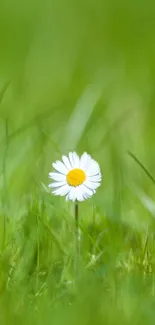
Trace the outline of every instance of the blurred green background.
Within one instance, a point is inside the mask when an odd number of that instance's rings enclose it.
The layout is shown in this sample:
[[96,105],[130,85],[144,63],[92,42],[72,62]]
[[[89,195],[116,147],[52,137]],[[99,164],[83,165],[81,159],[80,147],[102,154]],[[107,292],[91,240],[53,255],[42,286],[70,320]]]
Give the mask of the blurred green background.
[[[105,1],[79,0],[37,1],[1,0],[0,7],[0,196],[0,320],[1,324],[82,324],[154,324],[155,270],[155,187],[154,172],[155,158],[154,152],[155,132],[155,85],[155,5],[154,1],[138,0],[131,1],[115,0]],[[52,169],[52,162],[73,149],[80,154],[87,150],[100,164],[103,178],[102,184],[97,193],[92,199],[80,204],[80,216],[81,248],[79,264],[79,277],[75,279],[74,268],[75,254],[75,243],[74,208],[72,203],[66,203],[64,198],[53,197],[47,189],[49,173]]]

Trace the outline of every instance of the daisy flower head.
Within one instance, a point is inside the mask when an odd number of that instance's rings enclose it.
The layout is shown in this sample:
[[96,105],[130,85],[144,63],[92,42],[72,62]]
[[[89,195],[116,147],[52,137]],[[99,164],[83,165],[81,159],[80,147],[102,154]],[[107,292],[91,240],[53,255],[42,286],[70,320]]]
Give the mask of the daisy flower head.
[[66,200],[79,201],[83,201],[88,198],[92,197],[92,195],[96,193],[96,189],[100,186],[101,180],[102,179],[99,164],[93,159],[92,159],[90,155],[85,152],[83,154],[80,158],[76,152],[70,152],[68,157],[66,156],[62,156],[62,161],[56,161],[53,165],[55,171],[49,173],[49,178],[55,181],[48,185],[51,188],[54,195],[62,196],[66,196]]

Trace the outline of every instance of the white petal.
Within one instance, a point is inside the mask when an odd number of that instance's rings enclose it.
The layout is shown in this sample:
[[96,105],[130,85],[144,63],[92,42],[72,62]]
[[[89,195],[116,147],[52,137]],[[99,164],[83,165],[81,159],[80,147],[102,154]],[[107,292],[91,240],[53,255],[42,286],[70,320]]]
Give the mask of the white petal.
[[63,162],[69,171],[70,169],[71,171],[72,167],[68,158],[68,157],[63,155],[62,158]]
[[75,200],[80,201],[80,202],[85,200],[85,199],[80,188],[80,186],[78,186],[75,188],[72,187],[70,191],[66,197],[66,201],[72,200],[75,201]]
[[81,192],[80,187],[81,186],[76,187],[77,195],[77,201],[81,201],[80,202],[84,200],[84,198],[82,194],[82,190]]
[[95,160],[91,159],[91,161],[87,170],[87,174],[88,176],[92,176],[95,175],[100,174],[100,169],[99,165]]
[[78,187],[80,187],[80,190],[83,197],[84,195],[84,198],[91,197],[95,192],[95,190],[91,189],[90,189],[83,184],[82,184]]
[[83,194],[84,200],[85,200],[91,197],[92,196],[89,196],[86,192]]
[[69,157],[70,163],[72,168],[75,168],[74,164],[73,153],[71,152],[69,153]]
[[56,170],[65,175],[68,173],[68,170],[66,166],[60,161],[55,161],[57,162],[53,163],[53,166]]
[[96,190],[100,185],[100,183],[98,182],[93,182],[86,180],[83,184],[87,186],[89,189]]
[[68,194],[68,193],[70,190],[70,186],[67,184],[63,186],[58,189],[57,189],[53,191],[53,194],[63,196],[67,194]]
[[87,189],[87,193],[86,191],[87,198],[91,198],[96,192],[96,190],[92,190],[91,194],[89,191],[88,193],[88,187]]
[[76,152],[73,152],[72,156],[73,158],[74,164],[74,168],[79,168],[80,161],[79,157]]
[[73,200],[71,201],[75,202],[77,198],[77,188],[76,187],[72,187],[68,195],[69,196],[69,200]]
[[69,201],[70,200],[69,196],[70,194],[70,190],[66,196],[66,201]]
[[75,200],[79,201],[83,201],[91,197],[96,191],[94,190],[92,190],[88,188],[83,184],[77,187],[69,187],[71,188],[66,197],[66,201],[70,200],[75,201]]
[[91,160],[90,154],[89,156],[85,151],[81,157],[80,162],[80,168],[83,169],[87,170],[90,164]]
[[48,186],[52,188],[59,187],[63,186],[63,185],[67,184],[66,181],[62,181],[64,182],[54,182],[48,185]]
[[50,172],[49,174],[49,178],[50,178],[56,181],[65,181],[66,180],[66,176],[62,174],[53,172]]
[[91,181],[92,182],[101,182],[102,178],[101,174],[97,174],[99,175],[87,176],[87,180]]

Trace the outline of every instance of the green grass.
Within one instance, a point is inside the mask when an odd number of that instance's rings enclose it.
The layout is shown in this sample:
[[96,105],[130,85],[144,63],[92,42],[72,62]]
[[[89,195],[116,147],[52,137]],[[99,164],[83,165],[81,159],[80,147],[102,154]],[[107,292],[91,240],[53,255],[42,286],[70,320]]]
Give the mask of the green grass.
[[[47,324],[108,325],[118,324],[151,325],[155,323],[155,196],[155,142],[154,111],[155,99],[154,92],[155,70],[155,5],[153,1],[85,1],[29,1],[1,1],[0,10],[0,230],[0,324],[5,325]],[[78,261],[76,254],[74,211],[74,203],[66,203],[65,199],[53,196],[47,189],[49,181],[48,174],[52,169],[52,162],[74,149],[79,155],[86,151],[100,163],[103,179],[101,186],[92,199],[79,204],[80,254]],[[75,271],[75,262],[78,270],[78,275]]]

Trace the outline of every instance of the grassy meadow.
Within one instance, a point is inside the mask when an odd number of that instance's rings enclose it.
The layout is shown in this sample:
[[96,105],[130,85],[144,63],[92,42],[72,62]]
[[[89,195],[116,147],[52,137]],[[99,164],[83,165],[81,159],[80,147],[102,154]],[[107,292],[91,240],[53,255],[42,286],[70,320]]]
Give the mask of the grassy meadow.
[[[154,325],[155,321],[155,40],[155,4],[153,0],[109,1],[67,0],[21,1],[1,0],[0,5],[0,244],[0,325],[43,325],[101,325]],[[100,187],[91,199],[79,204],[79,229],[80,253],[77,259],[75,236],[74,206],[72,202],[66,203],[65,198],[53,196],[48,188],[49,181],[48,174],[52,169],[52,163],[63,155],[67,155],[69,151],[75,151],[80,155],[86,150],[100,165],[103,179]]]

